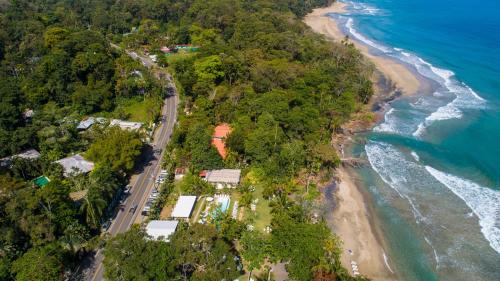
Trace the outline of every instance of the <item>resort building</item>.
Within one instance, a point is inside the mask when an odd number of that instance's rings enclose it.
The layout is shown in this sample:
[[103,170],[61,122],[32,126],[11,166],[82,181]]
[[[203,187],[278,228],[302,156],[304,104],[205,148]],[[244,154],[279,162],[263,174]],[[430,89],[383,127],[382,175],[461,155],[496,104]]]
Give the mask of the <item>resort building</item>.
[[36,159],[40,157],[41,155],[37,150],[33,149],[29,149],[18,154],[10,156],[0,159],[0,167],[7,167],[11,165],[12,164],[12,160],[16,158],[27,159]]
[[125,121],[117,119],[113,119],[110,123],[110,126],[117,126],[124,130],[137,131],[142,128],[143,124],[144,123],[137,122]]
[[58,161],[55,162],[59,164],[63,167],[64,171],[64,176],[67,177],[71,175],[73,173],[87,173],[94,169],[94,163],[86,160],[79,154],[77,154],[72,156],[58,160]]
[[196,196],[180,196],[172,212],[171,217],[176,218],[182,219],[186,219],[186,220],[190,218],[192,211],[196,202]]
[[241,169],[222,169],[220,170],[212,170],[206,172],[205,180],[210,183],[215,185],[217,189],[230,188],[235,188],[239,184],[241,175]]
[[175,232],[178,225],[178,221],[176,220],[152,220],[147,224],[146,229],[146,233],[154,239],[157,240],[162,240],[168,242],[171,235]]
[[212,137],[212,145],[214,145],[218,152],[220,156],[224,159],[227,157],[227,150],[225,145],[225,141],[226,137],[230,134],[232,129],[231,128],[229,124],[224,123],[215,127],[213,136]]

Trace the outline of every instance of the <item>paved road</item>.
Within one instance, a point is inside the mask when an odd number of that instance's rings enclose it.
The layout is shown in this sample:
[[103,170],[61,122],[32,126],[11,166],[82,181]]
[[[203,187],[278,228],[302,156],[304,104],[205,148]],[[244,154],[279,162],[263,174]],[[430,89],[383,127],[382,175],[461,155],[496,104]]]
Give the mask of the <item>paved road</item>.
[[[156,131],[153,140],[153,149],[162,148],[162,155],[156,155],[152,152],[145,157],[151,161],[146,161],[142,172],[134,177],[134,182],[131,183],[132,187],[131,192],[124,202],[125,206],[124,210],[119,211],[108,230],[108,233],[112,236],[121,233],[126,232],[137,219],[141,217],[142,210],[154,186],[155,179],[160,170],[160,164],[163,157],[164,149],[169,140],[174,128],[176,121],[177,106],[179,102],[176,89],[173,94],[165,99],[162,109],[162,121]],[[103,267],[102,263],[103,259],[102,251],[100,249],[95,256],[93,267],[96,270],[85,279],[92,281],[103,281]],[[140,56],[133,52],[127,51],[130,56],[135,59],[140,59],[147,68],[157,67],[149,58]],[[167,84],[175,89],[170,76],[165,73],[158,78],[167,79]],[[135,212],[130,209],[137,205]]]

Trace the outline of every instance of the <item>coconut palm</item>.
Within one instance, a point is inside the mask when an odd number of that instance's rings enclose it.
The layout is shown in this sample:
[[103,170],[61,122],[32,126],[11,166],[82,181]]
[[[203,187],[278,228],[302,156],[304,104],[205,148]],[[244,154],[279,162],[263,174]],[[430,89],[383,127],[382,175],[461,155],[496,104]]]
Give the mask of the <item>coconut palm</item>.
[[89,189],[89,191],[85,197],[82,205],[80,210],[85,216],[86,221],[91,228],[97,228],[98,226],[104,210],[106,206],[106,201],[99,197],[98,193],[93,192],[92,193],[93,189]]

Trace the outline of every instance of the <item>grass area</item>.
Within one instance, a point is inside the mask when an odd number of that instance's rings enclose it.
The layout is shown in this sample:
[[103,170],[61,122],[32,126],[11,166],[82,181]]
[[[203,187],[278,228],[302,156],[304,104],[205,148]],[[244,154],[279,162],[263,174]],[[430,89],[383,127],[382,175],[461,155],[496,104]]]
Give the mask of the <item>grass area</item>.
[[131,121],[140,122],[147,124],[154,120],[160,113],[161,103],[158,99],[152,98],[148,98],[144,99],[140,97],[136,98],[130,99],[123,99],[119,101],[114,113],[121,118]]
[[199,219],[201,212],[204,210],[206,203],[205,197],[199,197],[197,200],[196,204],[192,213],[191,222],[192,223],[196,223]]
[[255,212],[248,210],[247,214],[253,214],[254,222],[254,229],[264,233],[264,228],[269,225],[270,225],[271,221],[271,208],[269,205],[268,201],[263,198],[262,194],[263,190],[263,186],[256,186],[253,193],[254,199],[258,199],[256,206],[256,210]]

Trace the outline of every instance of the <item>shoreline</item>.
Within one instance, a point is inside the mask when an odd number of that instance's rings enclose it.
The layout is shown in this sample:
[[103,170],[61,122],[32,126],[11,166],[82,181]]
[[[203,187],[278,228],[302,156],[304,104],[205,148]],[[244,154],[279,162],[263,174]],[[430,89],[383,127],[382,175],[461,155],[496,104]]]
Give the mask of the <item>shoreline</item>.
[[[373,214],[373,208],[370,204],[370,199],[368,195],[357,182],[357,178],[349,168],[340,166],[336,172],[338,178],[337,187],[335,191],[336,206],[329,216],[329,223],[334,233],[343,240],[343,249],[341,257],[341,264],[353,275],[351,262],[355,261],[361,274],[373,280],[398,280],[398,275],[394,271],[394,266],[391,267],[390,258],[384,249],[385,241],[377,219]],[[378,111],[383,108],[384,104],[402,95],[411,95],[428,86],[425,82],[420,80],[413,72],[404,65],[391,59],[370,54],[368,47],[354,40],[350,40],[363,56],[373,64],[375,69],[372,79],[374,86],[374,94],[369,104],[372,111]],[[336,21],[325,14],[346,12],[347,3],[335,2],[329,7],[314,9],[312,13],[305,16],[304,21],[314,32],[322,34],[329,40],[337,42],[345,38]],[[352,137],[343,134],[337,137],[342,151]]]
[[[407,95],[415,94],[424,86],[421,80],[409,69],[404,65],[394,60],[387,58],[374,55],[370,53],[369,49],[366,45],[362,44],[355,40],[350,39],[349,42],[354,44],[354,45],[375,67],[379,71],[387,78],[395,84],[396,89]],[[346,36],[341,30],[336,22],[331,18],[326,15],[329,13],[341,13],[346,12],[347,4],[340,2],[335,2],[327,7],[314,9],[311,13],[305,16],[303,21],[307,25],[315,32],[323,35],[329,40],[337,42],[343,40]]]
[[373,215],[373,209],[368,202],[369,199],[366,193],[362,191],[356,182],[357,178],[349,168],[341,167],[337,169],[337,175],[339,180],[335,194],[337,201],[337,207],[333,212],[330,220],[333,232],[343,240],[343,249],[341,257],[341,262],[352,274],[351,262],[355,260],[361,274],[373,280],[398,280],[398,277],[389,263],[389,257],[383,246],[383,240],[376,219]]

